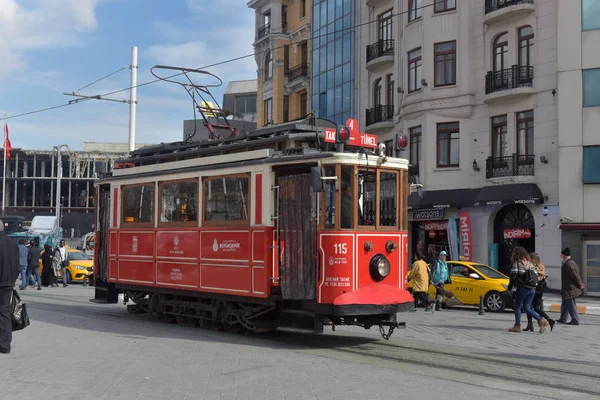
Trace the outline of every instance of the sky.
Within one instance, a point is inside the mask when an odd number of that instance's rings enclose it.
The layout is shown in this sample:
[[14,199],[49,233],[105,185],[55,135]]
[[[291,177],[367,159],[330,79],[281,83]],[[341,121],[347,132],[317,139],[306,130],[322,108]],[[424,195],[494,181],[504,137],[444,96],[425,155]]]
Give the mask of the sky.
[[[0,117],[8,116],[9,137],[13,148],[50,149],[55,145],[66,144],[72,149],[81,149],[83,142],[128,142],[129,104],[92,100],[54,110],[15,118],[10,116],[66,103],[75,98],[64,95],[131,64],[131,46],[138,46],[138,85],[154,79],[149,70],[153,65],[167,65],[191,68],[199,68],[218,62],[253,53],[254,11],[248,8],[244,0],[0,0]],[[193,119],[192,100],[181,86],[160,82],[137,89],[136,143],[158,143],[182,140],[184,119]],[[222,86],[211,91],[220,104],[223,92],[230,80],[256,79],[256,64],[253,56],[242,60],[207,69],[224,80]],[[103,94],[130,86],[130,70],[126,69],[77,93],[86,95]],[[129,90],[108,97],[129,100]],[[213,83],[200,78],[197,82]]]

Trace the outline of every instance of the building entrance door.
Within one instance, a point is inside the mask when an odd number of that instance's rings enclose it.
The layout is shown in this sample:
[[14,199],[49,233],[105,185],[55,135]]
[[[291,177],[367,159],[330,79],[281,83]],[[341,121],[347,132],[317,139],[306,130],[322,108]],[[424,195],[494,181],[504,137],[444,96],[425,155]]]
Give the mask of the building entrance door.
[[527,252],[535,251],[535,223],[533,215],[526,206],[518,204],[504,206],[498,213],[494,222],[494,243],[498,243],[499,267],[499,271],[509,276],[511,267],[510,258],[512,252],[515,247],[520,246],[525,248]]
[[584,244],[584,257],[582,271],[582,279],[584,282],[586,294],[594,296],[600,296],[600,241],[586,241]]

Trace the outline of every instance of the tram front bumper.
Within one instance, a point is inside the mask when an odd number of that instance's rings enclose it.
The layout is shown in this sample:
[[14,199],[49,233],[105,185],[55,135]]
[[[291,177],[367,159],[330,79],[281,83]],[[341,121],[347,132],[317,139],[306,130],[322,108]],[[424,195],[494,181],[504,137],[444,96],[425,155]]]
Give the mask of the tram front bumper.
[[339,296],[334,301],[334,316],[341,316],[381,315],[389,315],[412,310],[414,302],[412,295],[408,291],[389,285],[380,283],[376,283]]

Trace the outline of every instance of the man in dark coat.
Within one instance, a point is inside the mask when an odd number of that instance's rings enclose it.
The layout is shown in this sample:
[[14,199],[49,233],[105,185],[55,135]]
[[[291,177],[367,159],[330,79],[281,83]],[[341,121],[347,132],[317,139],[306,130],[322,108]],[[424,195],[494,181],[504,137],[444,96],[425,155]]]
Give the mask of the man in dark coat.
[[4,223],[0,219],[0,353],[8,354],[11,350],[12,335],[11,304],[12,295],[17,277],[20,273],[20,258],[19,249],[16,241],[8,237],[4,229]]
[[[579,273],[579,268],[575,261],[571,259],[571,253],[570,248],[566,247],[561,253],[562,266],[561,271],[561,280],[562,286],[561,293],[562,297],[561,312],[560,318],[555,322],[571,325],[579,325],[579,318],[577,312],[576,298],[581,296],[584,285]],[[567,324],[567,314],[571,314],[571,321]]]

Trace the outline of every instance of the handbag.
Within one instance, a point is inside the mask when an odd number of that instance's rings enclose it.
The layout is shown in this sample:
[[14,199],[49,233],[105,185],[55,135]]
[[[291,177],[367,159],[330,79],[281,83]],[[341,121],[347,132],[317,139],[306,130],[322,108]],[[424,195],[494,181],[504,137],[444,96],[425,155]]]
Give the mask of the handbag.
[[545,293],[548,292],[548,285],[546,281],[547,276],[544,276],[538,283],[537,287],[537,291],[541,293]]
[[12,331],[18,331],[23,329],[30,325],[30,322],[27,311],[26,304],[22,302],[19,295],[17,291],[13,289],[11,301],[11,313],[12,327]]

